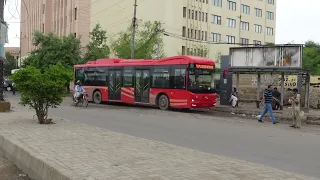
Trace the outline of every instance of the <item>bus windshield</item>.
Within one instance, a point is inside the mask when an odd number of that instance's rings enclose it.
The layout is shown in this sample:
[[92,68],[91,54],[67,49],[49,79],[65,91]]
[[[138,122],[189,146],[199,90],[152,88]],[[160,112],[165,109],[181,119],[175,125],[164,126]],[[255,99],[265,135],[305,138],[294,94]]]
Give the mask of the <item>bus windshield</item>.
[[212,69],[189,69],[188,72],[188,89],[190,92],[197,93],[215,93],[214,85],[213,80],[214,70]]

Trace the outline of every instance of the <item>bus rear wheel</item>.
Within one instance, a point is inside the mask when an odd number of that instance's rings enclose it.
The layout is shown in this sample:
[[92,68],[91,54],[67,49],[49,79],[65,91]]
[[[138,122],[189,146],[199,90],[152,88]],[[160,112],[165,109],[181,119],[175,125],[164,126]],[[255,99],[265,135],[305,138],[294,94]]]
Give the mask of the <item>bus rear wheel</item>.
[[161,110],[168,110],[169,108],[169,99],[167,95],[164,94],[160,96],[158,101],[158,105]]
[[102,102],[102,95],[100,91],[98,90],[94,92],[93,95],[93,102],[96,104],[101,104]]

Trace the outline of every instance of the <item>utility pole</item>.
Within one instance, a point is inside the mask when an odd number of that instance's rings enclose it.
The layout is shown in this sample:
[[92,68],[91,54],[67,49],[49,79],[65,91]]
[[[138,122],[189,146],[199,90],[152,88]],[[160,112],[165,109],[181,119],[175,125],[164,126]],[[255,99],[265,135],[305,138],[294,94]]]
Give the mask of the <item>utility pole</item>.
[[[21,43],[22,39],[22,32],[20,32],[20,46],[19,59],[19,66],[18,66],[20,70],[21,64],[22,66],[21,61],[21,56],[22,52],[21,54],[22,50],[21,44],[23,43]],[[18,68],[17,67],[17,69],[18,69]]]
[[[5,57],[1,56],[4,54],[1,54],[0,57],[0,101],[4,101],[3,90],[4,74],[4,63]],[[0,34],[4,34],[1,32],[5,30],[1,28],[3,23],[4,23],[4,10],[5,0],[0,0],[0,18],[1,22],[0,27]],[[0,44],[1,51],[4,51],[4,44]],[[4,38],[6,37],[2,37],[0,38]]]
[[157,22],[156,28],[156,32],[158,37],[157,48],[157,58],[160,59],[160,32],[159,25],[160,27],[160,22]]
[[134,59],[135,47],[135,39],[136,23],[136,12],[137,4],[137,0],[135,0],[134,7],[134,16],[132,22],[132,38],[131,53],[131,59]]

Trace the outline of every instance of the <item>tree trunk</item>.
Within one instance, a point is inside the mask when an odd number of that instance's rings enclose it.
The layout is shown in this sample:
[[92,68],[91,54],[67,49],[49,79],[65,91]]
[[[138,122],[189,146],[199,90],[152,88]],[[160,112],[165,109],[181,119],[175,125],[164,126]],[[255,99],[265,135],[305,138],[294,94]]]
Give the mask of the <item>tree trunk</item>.
[[36,113],[38,120],[39,124],[50,124],[52,120],[53,119],[48,119],[48,107],[44,107],[46,108],[38,108],[36,109]]

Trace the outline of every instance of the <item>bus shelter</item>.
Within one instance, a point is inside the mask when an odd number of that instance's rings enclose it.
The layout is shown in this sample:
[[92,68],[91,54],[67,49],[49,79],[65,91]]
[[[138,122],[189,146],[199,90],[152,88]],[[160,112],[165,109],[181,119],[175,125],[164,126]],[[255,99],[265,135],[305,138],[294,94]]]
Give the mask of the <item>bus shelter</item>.
[[257,81],[256,102],[258,109],[261,99],[261,75],[263,74],[280,75],[280,82],[281,86],[280,91],[281,95],[280,104],[280,108],[283,109],[284,101],[284,87],[285,75],[297,75],[298,77],[297,87],[300,93],[301,92],[302,82],[304,78],[305,85],[304,89],[306,93],[305,94],[305,100],[304,107],[309,108],[309,98],[310,80],[310,76],[308,72],[302,72],[302,55],[303,45],[276,45],[274,46],[264,46],[242,47],[234,47],[230,48],[229,55],[229,71],[236,75],[236,87],[239,91],[240,75],[241,73],[250,74],[257,74]]

